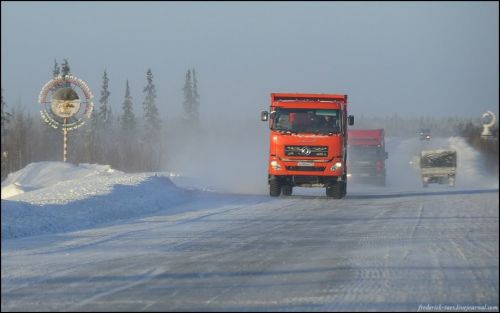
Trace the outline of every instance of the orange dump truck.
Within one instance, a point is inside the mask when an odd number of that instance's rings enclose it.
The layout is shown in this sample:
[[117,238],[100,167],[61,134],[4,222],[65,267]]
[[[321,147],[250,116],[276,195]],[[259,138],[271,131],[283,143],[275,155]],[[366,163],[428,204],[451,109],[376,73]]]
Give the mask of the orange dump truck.
[[346,163],[347,151],[347,125],[353,125],[355,117],[347,115],[347,95],[336,94],[271,93],[271,99],[270,112],[261,111],[261,121],[269,121],[270,133],[270,141],[268,171],[268,182],[271,196],[288,195],[292,194],[293,187],[325,187],[327,196],[339,199],[346,195],[347,177]]

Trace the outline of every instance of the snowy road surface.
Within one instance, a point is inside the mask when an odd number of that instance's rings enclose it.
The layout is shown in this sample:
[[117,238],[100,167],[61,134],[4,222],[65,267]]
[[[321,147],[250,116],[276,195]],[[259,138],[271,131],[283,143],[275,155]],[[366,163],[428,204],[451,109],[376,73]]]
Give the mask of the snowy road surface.
[[[499,205],[498,178],[486,175],[479,155],[459,138],[428,141],[388,139],[388,184],[386,188],[349,184],[347,198],[339,200],[325,198],[323,189],[296,188],[292,197],[271,198],[264,191],[248,194],[206,191],[224,189],[219,186],[197,186],[187,177],[148,173],[127,174],[102,165],[74,165],[57,162],[33,163],[2,181],[1,311],[416,311],[421,310],[460,311],[499,311]],[[458,171],[456,188],[435,184],[424,189],[408,161],[424,147],[451,147],[458,150]],[[265,183],[265,172],[257,183],[258,188]]]
[[324,198],[322,189],[317,195],[302,195],[276,199],[260,196],[235,196],[219,199],[206,199],[211,195],[201,195],[189,205],[200,206],[197,211],[172,215],[159,215],[112,226],[58,235],[50,235],[4,241],[2,247],[2,310],[97,310],[101,311],[178,310],[240,310],[330,311],[335,310],[418,310],[419,305],[457,305],[498,306],[499,284],[499,241],[498,190],[452,190],[444,188],[417,194],[388,192],[374,194],[351,192],[347,199],[336,201]]

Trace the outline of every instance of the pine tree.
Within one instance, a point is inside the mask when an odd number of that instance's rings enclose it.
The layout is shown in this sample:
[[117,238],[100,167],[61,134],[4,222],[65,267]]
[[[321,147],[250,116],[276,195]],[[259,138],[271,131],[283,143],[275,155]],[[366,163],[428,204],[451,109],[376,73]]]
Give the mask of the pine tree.
[[120,122],[123,130],[132,131],[134,130],[136,126],[136,122],[135,117],[133,110],[133,105],[132,98],[130,94],[129,82],[127,79],[126,84],[125,99],[122,106],[123,110],[123,114]]
[[155,103],[156,95],[156,89],[153,83],[153,77],[151,69],[148,69],[147,74],[147,84],[142,91],[146,94],[143,104],[144,112],[144,121],[145,123],[143,135],[143,142],[145,146],[143,153],[145,153],[144,160],[144,170],[149,171],[153,170],[159,166],[159,161],[161,158],[161,143],[159,140],[159,136],[161,125],[161,121],[159,118],[159,113]]
[[159,129],[161,125],[161,122],[159,118],[159,113],[155,103],[156,95],[156,90],[155,86],[153,82],[153,77],[151,69],[148,69],[147,74],[147,84],[142,91],[146,94],[145,99],[143,103],[144,113],[144,118],[146,123],[145,128],[146,126],[146,132],[150,134]]
[[70,75],[70,67],[68,62],[67,59],[64,59],[64,61],[62,65],[62,72],[61,74],[64,78],[66,75]]
[[193,105],[194,117],[197,123],[199,120],[199,102],[198,83],[197,81],[195,69],[192,69],[193,87]]
[[103,76],[103,82],[101,92],[101,97],[99,101],[100,105],[98,114],[99,126],[101,128],[106,128],[110,125],[108,125],[111,121],[111,109],[109,105],[108,104],[110,93],[108,89],[109,84],[109,80],[105,69]]
[[[64,61],[62,65],[61,74],[61,75],[63,78],[67,76],[65,75],[71,75],[70,67],[68,62],[67,59],[64,59]],[[71,87],[71,84],[68,82],[64,84],[64,87],[69,88]]]
[[9,131],[8,126],[10,122],[11,114],[7,110],[7,105],[4,101],[3,96],[3,87],[1,90],[1,176],[2,180],[10,171],[8,167],[8,163],[9,153],[7,147],[7,140]]
[[55,59],[54,61],[53,77],[54,78],[55,78],[60,75],[60,70],[61,72],[59,65]]
[[197,127],[199,123],[199,101],[198,86],[196,77],[196,73],[194,69],[187,71],[186,75],[185,82],[183,89],[184,97],[183,105],[184,111],[184,120],[186,120],[189,128],[192,129]]
[[139,168],[137,164],[138,159],[137,152],[137,138],[135,130],[136,128],[136,119],[133,110],[133,105],[128,79],[126,82],[125,98],[122,105],[123,113],[120,119],[120,123],[122,131],[119,133],[120,139],[120,145],[119,162],[120,170],[129,172]]
[[184,112],[184,119],[188,121],[189,122],[191,122],[193,118],[193,104],[194,100],[193,93],[193,89],[191,79],[191,72],[189,69],[186,74],[184,88],[183,86],[184,100],[183,104]]

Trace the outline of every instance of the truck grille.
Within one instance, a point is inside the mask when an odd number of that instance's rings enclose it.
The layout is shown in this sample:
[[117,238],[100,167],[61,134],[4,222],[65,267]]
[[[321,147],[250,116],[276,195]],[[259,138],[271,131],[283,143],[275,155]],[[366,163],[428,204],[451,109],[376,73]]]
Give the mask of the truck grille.
[[374,162],[370,162],[366,161],[367,162],[354,162],[349,165],[349,169],[351,173],[355,174],[359,173],[374,174],[378,173]]
[[285,146],[285,155],[288,156],[304,156],[327,157],[328,155],[328,146]]
[[325,170],[325,167],[320,167],[302,166],[286,166],[286,169],[290,171],[308,171],[321,172]]

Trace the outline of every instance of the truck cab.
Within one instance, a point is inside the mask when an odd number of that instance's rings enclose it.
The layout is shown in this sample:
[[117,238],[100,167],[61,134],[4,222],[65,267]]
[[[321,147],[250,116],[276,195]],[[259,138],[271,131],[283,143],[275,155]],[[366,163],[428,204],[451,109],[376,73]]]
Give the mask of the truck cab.
[[384,129],[348,129],[348,165],[349,171],[347,175],[349,181],[355,182],[375,184],[385,186],[386,182],[386,173],[385,160],[389,157],[385,149],[385,138]]
[[340,199],[346,195],[347,177],[346,165],[347,141],[347,125],[353,125],[355,117],[347,115],[347,95],[336,94],[271,93],[271,99],[270,112],[265,111],[261,112],[261,120],[269,122],[270,133],[269,139],[268,182],[271,196],[278,196],[282,193],[287,196],[292,194],[293,187],[325,187],[327,196]]

